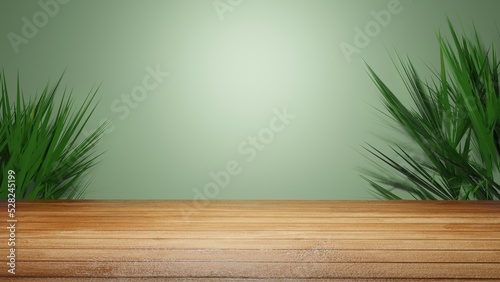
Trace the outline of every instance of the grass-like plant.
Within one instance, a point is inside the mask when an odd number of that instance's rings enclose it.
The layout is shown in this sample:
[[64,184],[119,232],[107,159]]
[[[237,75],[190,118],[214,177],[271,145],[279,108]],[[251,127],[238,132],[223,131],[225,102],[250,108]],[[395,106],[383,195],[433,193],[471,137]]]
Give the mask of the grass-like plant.
[[96,162],[100,154],[96,155],[93,150],[107,124],[102,125],[85,138],[81,138],[82,132],[96,106],[91,106],[98,90],[91,91],[87,96],[83,104],[75,108],[69,92],[64,89],[60,101],[56,103],[55,99],[60,87],[62,77],[52,86],[47,85],[37,97],[26,101],[20,83],[19,74],[17,80],[17,90],[15,94],[15,104],[11,104],[5,74],[0,74],[1,89],[0,102],[0,180],[1,184],[0,199],[6,199],[9,193],[7,185],[8,171],[14,171],[16,190],[16,199],[69,199],[80,198],[89,182],[84,180],[86,173]]
[[[469,38],[464,31],[460,37],[449,21],[451,41],[438,35],[441,58],[439,71],[435,71],[429,82],[420,77],[410,60],[399,57],[400,66],[398,70],[414,102],[414,107],[405,106],[375,72],[372,68],[368,67],[369,74],[378,88],[389,117],[410,139],[416,146],[417,152],[406,149],[396,141],[391,154],[385,153],[370,144],[364,148],[379,161],[370,169],[365,169],[363,178],[368,181],[376,194],[386,199],[402,199],[405,191],[415,199],[428,200],[442,199],[451,200],[500,200],[500,104],[499,63],[494,47],[486,48],[481,44],[476,29]],[[422,158],[414,158],[421,153]],[[383,170],[376,170],[377,166]]]

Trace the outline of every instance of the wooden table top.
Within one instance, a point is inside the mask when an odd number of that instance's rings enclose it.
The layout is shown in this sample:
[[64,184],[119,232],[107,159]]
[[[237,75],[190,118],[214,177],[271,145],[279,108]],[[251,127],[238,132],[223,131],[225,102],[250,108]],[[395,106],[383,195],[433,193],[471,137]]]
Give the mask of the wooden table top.
[[271,281],[318,281],[322,279],[338,281],[453,281],[459,277],[463,281],[500,281],[500,202],[416,201],[146,201],[20,201],[16,202],[15,225],[15,275],[7,272],[9,249],[7,245],[10,234],[7,213],[7,202],[2,201],[0,210],[4,227],[0,227],[1,244],[0,249],[1,264],[0,281],[150,281],[233,281],[248,280]]

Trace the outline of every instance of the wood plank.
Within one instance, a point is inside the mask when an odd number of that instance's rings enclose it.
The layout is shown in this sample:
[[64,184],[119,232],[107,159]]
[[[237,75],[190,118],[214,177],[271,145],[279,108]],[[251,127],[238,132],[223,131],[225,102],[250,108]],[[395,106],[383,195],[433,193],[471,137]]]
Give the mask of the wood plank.
[[354,216],[360,215],[369,217],[387,214],[404,214],[408,216],[422,214],[429,216],[441,213],[459,215],[466,217],[473,217],[478,214],[489,214],[494,217],[500,208],[500,204],[494,201],[470,201],[465,203],[458,201],[340,201],[195,201],[148,201],[147,205],[143,205],[143,201],[90,201],[46,201],[42,202],[30,201],[20,201],[16,203],[19,207],[20,212],[29,211],[31,207],[35,207],[36,213],[41,213],[53,211],[57,213],[63,210],[67,212],[75,211],[82,212],[128,212],[142,216],[151,212],[183,212],[194,215],[204,214],[210,212],[223,213],[227,215],[227,211],[235,211],[246,214],[258,213],[265,214],[270,211],[274,213],[302,213],[306,212],[321,213],[342,213]]
[[351,231],[319,230],[312,231],[308,230],[296,231],[272,231],[268,230],[240,231],[202,230],[183,231],[179,230],[167,231],[160,231],[156,230],[148,231],[141,230],[132,232],[124,232],[120,230],[113,230],[109,231],[103,230],[46,230],[20,229],[17,234],[21,237],[36,239],[48,239],[52,238],[67,239],[91,239],[95,238],[106,239],[113,239],[117,238],[126,239],[205,239],[251,238],[264,240],[281,239],[307,239],[338,240],[342,239],[389,240],[500,240],[500,232],[482,231],[456,231],[452,232],[432,231],[418,231],[410,232],[398,230],[372,231],[359,231],[355,230]]
[[[227,282],[237,282],[250,281],[261,282],[265,281],[288,282],[320,282],[331,281],[354,282],[466,282],[498,281],[498,279],[414,279],[416,278],[408,279],[403,278],[401,279],[392,279],[384,278],[378,279],[374,278],[370,279],[360,278],[339,278],[317,279],[311,279],[307,278],[303,279],[297,278],[273,278],[272,280],[268,279],[240,278],[168,278],[168,282],[220,282],[218,281]],[[100,277],[86,278],[73,277],[69,278],[59,277],[42,278],[36,277],[23,278],[22,276],[17,278],[13,278],[12,281],[21,282],[65,282],[67,281],[76,282],[140,282],[144,281],[149,282],[166,282],[165,278],[138,277],[134,278],[122,277],[118,278],[108,277],[104,278]]]
[[[473,224],[483,224],[500,225],[500,218],[486,217],[486,218],[454,217],[413,217],[409,218],[399,217],[356,217],[352,218],[346,217],[308,217],[282,216],[278,217],[274,216],[259,216],[255,215],[251,216],[226,216],[222,217],[214,216],[193,217],[186,219],[181,216],[161,215],[129,216],[125,217],[118,215],[103,215],[97,216],[79,215],[79,223],[94,223],[98,217],[99,223],[106,224],[125,224],[134,223],[138,221],[144,221],[151,224],[161,224],[165,222],[179,224],[204,224],[215,223],[219,224],[224,223],[235,224],[233,223],[244,224],[250,223],[269,224],[285,223],[302,224],[379,224],[385,223],[398,224],[403,222],[407,224],[462,224],[466,223]],[[43,223],[66,224],[74,220],[74,216],[63,215],[53,216],[52,217],[39,214],[31,216],[21,215],[16,218],[24,223]]]
[[152,222],[142,221],[118,224],[113,224],[109,222],[101,222],[98,220],[91,222],[82,222],[73,220],[68,222],[42,223],[18,223],[25,230],[42,230],[47,231],[54,230],[100,230],[107,231],[120,230],[128,232],[133,232],[137,230],[144,231],[170,231],[181,230],[186,232],[199,230],[216,231],[255,231],[262,230],[285,231],[388,231],[392,230],[409,231],[440,231],[444,232],[469,231],[483,230],[489,232],[500,232],[500,224],[450,223],[451,224],[423,223],[376,223],[358,224],[342,223],[330,224],[308,223],[260,223],[256,222],[252,223],[239,222],[227,223],[218,223],[214,222],[210,223],[170,222],[166,221],[160,222]]
[[[13,276],[4,271],[0,273],[0,280],[17,281],[150,281],[307,281],[426,281],[500,281],[500,206],[499,202],[479,201],[460,202],[456,201],[216,201],[204,202],[182,201],[17,201],[16,208],[17,275]],[[7,238],[9,234],[7,228],[0,228],[0,238]],[[7,244],[0,246],[0,252],[8,254]],[[1,255],[0,263],[6,266],[6,256]],[[6,213],[0,213],[0,220],[6,221]],[[8,203],[1,201],[0,209],[5,209]]]
[[159,248],[139,249],[115,248],[111,252],[106,249],[79,249],[75,247],[66,249],[36,248],[28,248],[19,250],[17,255],[25,261],[54,261],[105,262],[118,260],[123,261],[166,262],[179,261],[216,261],[223,262],[227,261],[238,262],[320,262],[324,263],[343,262],[362,262],[397,263],[406,262],[451,263],[455,262],[468,263],[500,263],[500,252],[488,250],[484,251],[467,251],[417,250],[347,250],[313,249],[300,250],[294,249],[281,250],[277,249],[263,249],[259,250],[243,249],[166,249]]
[[[146,274],[150,277],[181,278],[185,277],[238,278],[363,278],[451,278],[457,277],[478,279],[483,278],[500,277],[500,265],[492,263],[388,263],[289,263],[219,262],[172,262],[168,263],[158,262],[126,262],[120,261],[103,263],[99,262],[27,262],[19,261],[18,266],[18,276],[48,276],[55,277],[59,276],[92,277],[141,277]],[[5,271],[1,276],[6,276]]]
[[42,246],[45,248],[86,248],[91,249],[99,246],[104,249],[129,248],[127,249],[145,248],[196,249],[210,248],[223,249],[312,249],[319,248],[323,249],[348,250],[363,250],[367,249],[380,250],[413,250],[417,249],[438,250],[489,250],[500,251],[500,240],[384,240],[309,240],[301,239],[289,240],[285,239],[281,240],[241,239],[236,239],[232,238],[215,240],[211,239],[145,239],[141,240],[116,238],[111,240],[109,239],[61,239],[57,238],[47,239],[34,239],[18,238],[19,244],[26,248],[36,248]]
[[[49,216],[62,215],[61,210],[70,215],[75,212],[81,215],[89,214],[93,216],[102,215],[112,215],[118,212],[129,211],[134,216],[158,215],[162,216],[174,215],[207,216],[234,216],[227,211],[235,211],[239,216],[318,216],[334,217],[338,215],[344,217],[372,217],[397,216],[408,217],[417,216],[432,217],[437,216],[474,217],[478,215],[494,217],[498,211],[499,207],[498,203],[480,202],[461,206],[454,203],[442,205],[436,205],[431,202],[416,206],[410,201],[402,201],[377,205],[373,203],[363,201],[363,205],[341,201],[333,203],[324,203],[320,201],[314,205],[294,202],[274,202],[266,204],[258,204],[252,205],[221,202],[203,202],[201,207],[185,201],[170,201],[166,203],[149,203],[147,207],[139,205],[135,202],[125,201],[111,201],[104,204],[100,202],[77,202],[73,205],[65,202],[54,206],[53,201],[48,201],[38,206],[31,203],[21,201],[16,204],[21,208],[19,212],[31,215],[43,214]],[[408,206],[402,210],[401,206]],[[33,211],[31,207],[36,207]],[[85,214],[80,213],[85,210]]]

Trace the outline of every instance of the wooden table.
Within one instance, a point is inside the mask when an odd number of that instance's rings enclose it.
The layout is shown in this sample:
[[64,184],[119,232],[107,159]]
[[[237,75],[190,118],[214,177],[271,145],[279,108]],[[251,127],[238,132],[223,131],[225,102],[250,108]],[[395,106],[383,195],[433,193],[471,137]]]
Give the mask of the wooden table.
[[[9,228],[1,227],[1,264],[0,281],[117,281],[238,281],[242,280],[277,281],[337,281],[455,281],[458,277],[466,281],[500,281],[500,202],[396,201],[214,201],[208,202],[170,201],[18,201],[16,205],[16,275],[9,274],[6,256],[10,254],[6,243],[10,233]],[[4,200],[1,204],[2,223],[7,227],[7,205]]]

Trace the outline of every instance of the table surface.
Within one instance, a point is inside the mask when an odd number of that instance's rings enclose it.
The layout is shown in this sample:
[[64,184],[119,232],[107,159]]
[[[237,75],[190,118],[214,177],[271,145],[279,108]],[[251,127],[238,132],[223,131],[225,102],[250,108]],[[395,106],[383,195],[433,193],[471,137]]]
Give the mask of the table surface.
[[[1,264],[0,281],[166,281],[215,281],[266,280],[279,281],[316,281],[322,279],[344,281],[454,281],[458,278],[468,281],[500,281],[500,202],[413,201],[138,201],[17,201],[16,206],[16,275],[9,274],[7,263],[9,229],[1,228]],[[7,226],[7,202],[1,201],[2,222]]]

